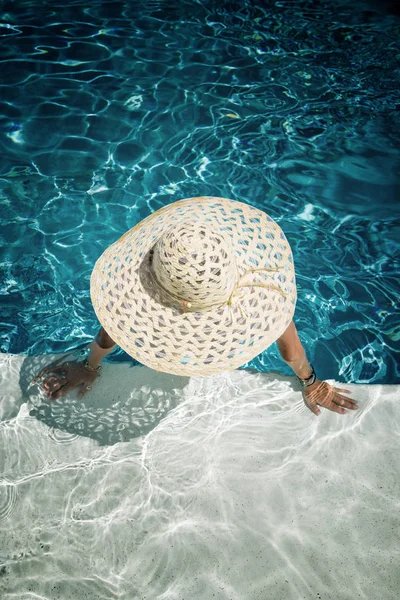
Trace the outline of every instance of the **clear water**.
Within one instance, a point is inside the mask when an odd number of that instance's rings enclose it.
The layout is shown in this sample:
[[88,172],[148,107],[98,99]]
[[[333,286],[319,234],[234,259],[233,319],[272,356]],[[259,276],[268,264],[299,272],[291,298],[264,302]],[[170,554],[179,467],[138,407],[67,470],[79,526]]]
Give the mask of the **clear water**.
[[[89,297],[89,278],[93,264],[103,249],[150,212],[177,199],[204,194],[246,201],[267,211],[283,228],[294,251],[299,291],[296,320],[303,341],[320,377],[357,382],[398,383],[399,321],[398,317],[400,222],[399,218],[400,70],[399,18],[371,2],[287,0],[272,3],[175,1],[124,2],[35,0],[3,3],[1,19],[0,120],[2,130],[0,175],[1,221],[1,352],[39,354],[64,351],[91,338],[98,328]],[[250,364],[257,370],[285,369],[274,346]],[[121,351],[112,360],[128,360]]]

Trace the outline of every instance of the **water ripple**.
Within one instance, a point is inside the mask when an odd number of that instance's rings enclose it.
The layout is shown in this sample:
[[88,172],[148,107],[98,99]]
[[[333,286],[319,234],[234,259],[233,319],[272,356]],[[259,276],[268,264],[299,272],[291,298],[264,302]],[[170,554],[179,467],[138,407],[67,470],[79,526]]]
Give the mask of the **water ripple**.
[[[89,275],[95,261],[106,246],[150,212],[176,199],[203,194],[220,195],[247,201],[268,211],[281,224],[293,248],[300,291],[296,318],[309,353],[322,377],[341,377],[362,382],[400,382],[397,357],[400,345],[396,319],[399,293],[399,257],[398,162],[400,138],[399,108],[398,20],[373,3],[328,0],[319,6],[305,0],[296,3],[284,1],[263,7],[249,2],[206,5],[199,2],[161,3],[97,2],[89,7],[79,0],[41,3],[39,18],[36,1],[32,0],[3,14],[0,34],[8,40],[0,56],[2,74],[0,110],[0,124],[3,132],[0,177],[1,304],[3,317],[1,351],[40,353],[64,350],[94,333],[97,325],[89,299]],[[257,369],[283,368],[273,347],[251,363]],[[115,359],[127,358],[121,351]]]
[[14,509],[17,502],[18,495],[17,488],[12,482],[9,482],[2,477],[0,480],[0,522],[5,521],[10,517]]

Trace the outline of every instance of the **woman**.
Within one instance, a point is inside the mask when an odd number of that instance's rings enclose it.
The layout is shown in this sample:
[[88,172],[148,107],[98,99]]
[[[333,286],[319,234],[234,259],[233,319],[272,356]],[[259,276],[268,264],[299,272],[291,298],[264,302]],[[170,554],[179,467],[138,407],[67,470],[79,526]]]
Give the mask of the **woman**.
[[246,204],[222,198],[198,197],[178,201],[155,212],[126,233],[103,253],[96,263],[91,278],[91,297],[94,308],[102,327],[88,349],[88,355],[83,362],[70,361],[60,364],[59,360],[45,368],[34,380],[41,379],[44,390],[50,398],[56,399],[79,386],[79,397],[83,397],[98,376],[102,359],[118,345],[140,362],[156,370],[182,375],[210,375],[242,366],[276,341],[283,359],[292,369],[302,385],[304,402],[318,416],[321,406],[342,414],[357,408],[356,402],[346,396],[349,390],[339,389],[318,380],[299,339],[293,319],[296,297],[295,276],[291,249],[280,227],[264,212]]

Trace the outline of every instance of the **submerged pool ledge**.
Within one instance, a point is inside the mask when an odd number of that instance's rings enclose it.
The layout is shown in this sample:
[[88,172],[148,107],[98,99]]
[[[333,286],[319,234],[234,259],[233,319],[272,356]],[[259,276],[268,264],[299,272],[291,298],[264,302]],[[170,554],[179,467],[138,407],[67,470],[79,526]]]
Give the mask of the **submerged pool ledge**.
[[102,377],[81,402],[74,392],[56,403],[41,398],[36,387],[26,388],[32,376],[53,357],[0,356],[0,451],[0,524],[2,535],[0,594],[5,600],[37,594],[42,597],[101,598],[181,598],[234,600],[320,598],[336,600],[360,597],[396,599],[400,584],[398,534],[400,523],[398,507],[400,472],[400,427],[399,386],[347,385],[361,409],[343,416],[323,410],[318,419],[306,409],[294,378],[240,371],[207,378],[180,378],[125,364],[104,364]]

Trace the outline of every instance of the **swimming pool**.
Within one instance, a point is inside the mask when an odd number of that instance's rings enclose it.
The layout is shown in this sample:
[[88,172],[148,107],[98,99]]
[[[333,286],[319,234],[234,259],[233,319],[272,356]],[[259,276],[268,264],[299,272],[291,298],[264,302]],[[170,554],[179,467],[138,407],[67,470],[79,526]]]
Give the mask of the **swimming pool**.
[[[96,257],[123,232],[157,207],[201,192],[252,202],[278,220],[293,246],[300,295],[295,320],[320,376],[357,382],[398,383],[399,220],[397,214],[399,138],[398,19],[373,2],[293,0],[251,2],[150,0],[146,2],[25,0],[2,3],[0,90],[1,156],[0,165],[1,221],[0,302],[2,337],[0,360],[0,597],[5,600],[183,600],[347,600],[351,598],[398,600],[400,441],[398,385],[348,385],[360,408],[344,416],[325,410],[317,419],[306,408],[293,377],[238,371],[210,378],[174,377],[131,365],[122,353],[115,355],[83,403],[73,393],[54,403],[44,399],[28,381],[56,353],[91,339],[97,327],[89,297],[89,277]],[[274,347],[251,364],[260,372],[284,368]]]
[[[377,9],[375,4],[338,1],[265,2],[261,7],[252,2],[115,2],[61,2],[49,0],[5,4],[0,31],[3,40],[0,89],[1,147],[0,182],[2,259],[1,266],[1,352],[39,354],[64,351],[94,336],[97,325],[89,297],[89,278],[93,264],[105,247],[150,212],[177,199],[204,194],[247,201],[263,209],[279,222],[293,247],[299,294],[295,318],[303,341],[320,377],[364,383],[399,383],[399,251],[400,227],[398,206],[400,119],[398,92],[400,84],[398,18]],[[253,361],[252,368],[287,372],[274,347]],[[111,359],[119,361],[129,358],[120,351]]]

